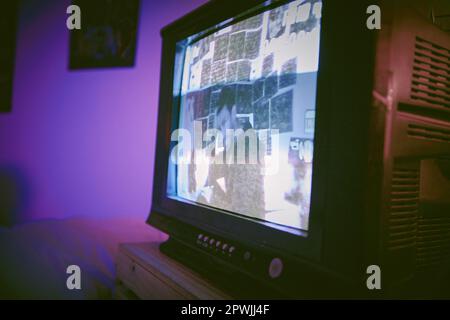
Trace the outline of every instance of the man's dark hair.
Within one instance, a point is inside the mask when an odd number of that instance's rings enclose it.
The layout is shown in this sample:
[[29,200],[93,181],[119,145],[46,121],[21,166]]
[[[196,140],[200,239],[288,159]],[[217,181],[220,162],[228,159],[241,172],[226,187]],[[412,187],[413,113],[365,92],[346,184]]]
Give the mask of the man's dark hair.
[[232,108],[235,104],[236,96],[235,86],[226,86],[222,88],[218,101],[217,112],[220,112],[225,106],[230,112]]

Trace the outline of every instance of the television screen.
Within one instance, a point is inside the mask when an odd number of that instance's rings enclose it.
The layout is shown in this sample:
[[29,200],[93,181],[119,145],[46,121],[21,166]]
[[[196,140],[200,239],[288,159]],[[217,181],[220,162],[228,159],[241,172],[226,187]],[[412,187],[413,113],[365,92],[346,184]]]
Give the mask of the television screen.
[[321,10],[323,3],[319,0],[297,0],[230,22],[225,22],[180,42],[176,62],[175,75],[174,96],[179,98],[175,130],[171,133],[172,147],[169,163],[168,182],[168,197],[221,210],[225,214],[233,214],[297,229],[308,230],[312,178],[317,77],[319,58]]

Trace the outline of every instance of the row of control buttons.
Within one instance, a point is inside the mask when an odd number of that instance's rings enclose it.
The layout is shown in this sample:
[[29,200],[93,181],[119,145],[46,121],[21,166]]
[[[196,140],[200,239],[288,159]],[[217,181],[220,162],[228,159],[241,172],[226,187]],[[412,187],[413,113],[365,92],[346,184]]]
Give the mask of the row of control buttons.
[[230,256],[236,249],[235,247],[226,243],[223,243],[219,240],[217,240],[206,235],[200,234],[199,234],[197,238],[197,244],[202,245],[203,247],[212,249],[214,248],[217,250],[222,250],[223,253],[228,253]]
[[[223,254],[227,254],[230,258],[233,252],[237,249],[233,246],[223,242],[215,239],[203,234],[198,234],[197,239],[197,244],[205,248],[210,249],[215,249],[216,252],[220,250]],[[284,269],[283,265],[283,261],[279,258],[273,258],[269,264],[268,269],[269,276],[273,279],[280,277]],[[245,251],[242,256],[243,260],[249,262],[255,262],[255,258],[250,251]]]

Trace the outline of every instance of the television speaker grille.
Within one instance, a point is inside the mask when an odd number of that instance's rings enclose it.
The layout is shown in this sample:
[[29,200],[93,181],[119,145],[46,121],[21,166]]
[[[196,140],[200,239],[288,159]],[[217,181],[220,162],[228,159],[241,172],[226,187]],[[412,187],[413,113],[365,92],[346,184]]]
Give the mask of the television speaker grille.
[[445,217],[420,217],[418,220],[417,236],[416,255],[416,266],[418,270],[431,267],[438,266],[446,259],[450,259],[450,217]]
[[397,167],[393,171],[392,178],[389,223],[389,249],[393,250],[398,249],[415,246],[417,227],[417,222],[419,207],[419,191],[420,186],[419,182],[420,176],[419,170],[411,169],[404,169]]
[[441,112],[443,111],[450,114],[450,50],[420,37],[416,37],[415,46],[411,88],[410,96],[412,100],[425,104],[430,108]]
[[445,129],[428,125],[416,124],[409,124],[407,133],[409,137],[420,139],[430,140],[438,142],[450,143],[450,130]]

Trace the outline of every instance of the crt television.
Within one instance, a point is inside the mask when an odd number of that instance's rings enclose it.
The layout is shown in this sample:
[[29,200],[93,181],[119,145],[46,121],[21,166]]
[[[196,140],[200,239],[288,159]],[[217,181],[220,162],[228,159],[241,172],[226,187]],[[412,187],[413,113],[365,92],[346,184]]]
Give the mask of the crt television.
[[[449,83],[450,43],[448,34],[428,19],[426,6],[432,6],[429,1],[376,1],[381,11],[381,29],[368,28],[370,1],[299,0],[281,1],[245,1],[215,0],[162,29],[163,42],[153,199],[148,222],[170,235],[169,240],[161,246],[161,250],[209,277],[238,297],[361,297],[377,292],[395,296],[444,294],[440,285],[449,273],[435,271],[448,262],[449,215]],[[382,288],[370,286],[368,278],[375,265],[382,276]],[[437,227],[428,242],[422,236],[431,222]],[[430,248],[434,235],[441,240],[438,255]],[[432,186],[432,179],[439,179],[440,187]],[[424,253],[433,258],[422,262]],[[431,273],[440,276],[430,282]]]

